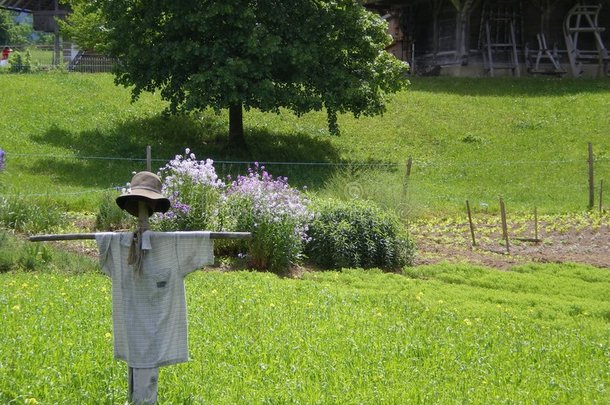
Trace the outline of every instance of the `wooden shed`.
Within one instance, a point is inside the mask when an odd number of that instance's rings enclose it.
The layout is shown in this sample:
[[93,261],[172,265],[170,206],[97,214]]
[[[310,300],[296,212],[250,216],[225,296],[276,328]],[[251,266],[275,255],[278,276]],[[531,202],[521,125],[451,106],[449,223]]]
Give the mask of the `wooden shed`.
[[377,12],[387,20],[394,41],[389,50],[398,57],[410,63],[414,74],[427,75],[459,75],[466,76],[535,75],[610,76],[610,59],[607,48],[610,40],[610,0],[592,2],[564,0],[372,0],[366,2],[366,7]]

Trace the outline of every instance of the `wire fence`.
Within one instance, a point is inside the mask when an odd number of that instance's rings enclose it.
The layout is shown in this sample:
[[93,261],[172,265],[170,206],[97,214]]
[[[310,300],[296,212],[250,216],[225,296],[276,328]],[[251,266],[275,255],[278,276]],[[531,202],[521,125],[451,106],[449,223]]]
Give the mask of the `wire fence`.
[[[420,212],[446,211],[447,207],[461,210],[466,200],[470,200],[475,210],[495,210],[497,198],[503,196],[510,208],[551,207],[560,211],[605,208],[605,200],[610,193],[610,157],[600,156],[591,160],[585,156],[579,159],[520,160],[487,160],[456,162],[408,158],[403,162],[309,162],[230,160],[214,160],[214,166],[219,177],[229,182],[257,164],[274,176],[286,176],[292,186],[308,189],[323,195],[348,200],[362,199],[375,201],[384,206],[414,215]],[[11,190],[3,194],[25,197],[73,196],[118,191],[129,181],[133,172],[144,170],[149,166],[155,171],[167,163],[166,159],[140,157],[66,155],[22,153],[6,151],[5,164],[9,175],[11,165],[15,164],[21,170],[33,165],[30,171],[43,170],[53,177],[70,177],[73,182],[77,175],[86,190],[52,191]]]
[[87,73],[94,73],[111,72],[116,60],[113,58],[93,52],[80,50],[74,48],[57,50],[54,45],[14,44],[16,45],[2,45],[7,46],[11,49],[8,62],[9,71],[15,71],[19,72],[23,71],[50,70],[58,68],[64,68],[69,71]]

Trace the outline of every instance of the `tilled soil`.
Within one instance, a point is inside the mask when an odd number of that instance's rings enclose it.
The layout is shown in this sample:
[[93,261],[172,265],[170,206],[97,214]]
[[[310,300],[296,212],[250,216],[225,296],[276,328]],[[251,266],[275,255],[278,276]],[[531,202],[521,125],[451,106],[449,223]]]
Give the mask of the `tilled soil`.
[[507,269],[513,266],[529,263],[579,263],[610,269],[610,227],[607,215],[591,214],[584,213],[579,215],[548,217],[543,218],[537,222],[532,217],[513,222],[508,222],[508,248],[503,234],[501,222],[490,216],[474,224],[474,246],[468,220],[450,220],[413,223],[410,228],[411,235],[415,240],[418,251],[415,265],[423,265],[443,262],[476,264],[502,269]]

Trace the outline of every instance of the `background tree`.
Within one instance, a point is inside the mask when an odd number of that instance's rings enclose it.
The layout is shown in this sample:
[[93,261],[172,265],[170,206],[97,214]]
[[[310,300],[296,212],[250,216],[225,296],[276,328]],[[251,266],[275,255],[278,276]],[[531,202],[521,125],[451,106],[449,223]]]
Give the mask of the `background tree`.
[[95,3],[88,0],[65,0],[61,2],[68,5],[71,11],[66,19],[58,19],[57,21],[63,36],[69,38],[77,44],[83,49],[94,50],[101,53],[106,53],[106,44],[107,40],[104,19],[100,11]]
[[[323,109],[327,110],[329,130],[338,134],[337,113],[351,112],[356,116],[383,113],[385,95],[400,90],[406,83],[407,65],[383,50],[391,41],[385,22],[367,10],[357,0],[235,0],[213,1],[157,0],[99,0],[87,4],[88,13],[94,12],[104,23],[98,25],[97,32],[104,37],[105,50],[120,61],[116,69],[116,83],[132,88],[134,100],[144,91],[160,90],[161,97],[170,102],[171,113],[187,112],[211,107],[217,110],[229,108],[229,141],[236,146],[244,143],[242,111],[249,108],[278,112],[280,108],[287,108],[297,114]],[[72,16],[67,22],[74,27],[79,23]]]
[[15,18],[18,13],[8,10],[0,9],[0,44],[5,45],[10,44],[12,45],[26,43],[28,34],[31,34],[31,28],[24,25],[20,25],[15,22]]
[[10,31],[14,24],[11,16],[9,11],[0,9],[0,45],[5,44],[10,44]]

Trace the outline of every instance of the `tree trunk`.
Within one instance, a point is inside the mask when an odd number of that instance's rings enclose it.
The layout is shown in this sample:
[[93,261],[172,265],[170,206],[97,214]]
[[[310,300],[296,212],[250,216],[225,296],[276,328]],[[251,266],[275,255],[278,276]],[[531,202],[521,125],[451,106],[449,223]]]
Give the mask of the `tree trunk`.
[[243,125],[243,110],[241,104],[230,105],[229,112],[229,145],[236,147],[240,147],[240,148],[245,146],[245,141]]

